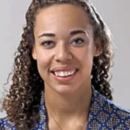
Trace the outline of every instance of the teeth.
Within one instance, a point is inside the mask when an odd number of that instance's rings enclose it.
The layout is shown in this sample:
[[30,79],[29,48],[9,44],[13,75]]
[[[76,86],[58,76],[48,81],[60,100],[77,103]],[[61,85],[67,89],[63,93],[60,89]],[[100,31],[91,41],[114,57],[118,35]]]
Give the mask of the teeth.
[[64,73],[66,77],[68,74],[66,71],[65,73]]
[[69,76],[74,74],[76,70],[72,70],[74,71],[66,71],[62,72],[64,71],[55,72],[53,73],[57,76],[64,77]]
[[55,72],[55,75],[58,76],[58,74],[59,73]]
[[65,73],[64,72],[60,72],[60,76],[63,76],[61,77],[65,76]]

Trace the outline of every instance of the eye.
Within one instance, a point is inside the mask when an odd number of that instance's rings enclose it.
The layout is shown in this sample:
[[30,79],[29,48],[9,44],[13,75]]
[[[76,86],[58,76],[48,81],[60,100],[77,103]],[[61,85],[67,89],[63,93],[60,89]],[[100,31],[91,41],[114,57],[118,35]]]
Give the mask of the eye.
[[41,43],[44,47],[49,48],[53,47],[54,46],[54,42],[52,41],[45,41]]
[[84,40],[85,39],[79,38],[77,38],[73,40],[72,44],[77,45],[79,46],[83,44]]

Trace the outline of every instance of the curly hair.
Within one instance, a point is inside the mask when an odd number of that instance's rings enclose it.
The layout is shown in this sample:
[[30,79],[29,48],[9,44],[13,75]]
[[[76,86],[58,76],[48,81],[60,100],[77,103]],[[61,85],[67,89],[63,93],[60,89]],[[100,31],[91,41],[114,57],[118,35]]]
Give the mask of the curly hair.
[[37,65],[36,61],[32,58],[32,50],[35,42],[34,35],[35,18],[39,10],[43,8],[51,6],[55,4],[72,4],[82,8],[86,13],[86,14],[89,18],[91,26],[92,24],[94,35],[94,42],[96,46],[99,42],[102,49],[102,53],[98,57],[94,57],[93,62],[93,66],[91,76],[92,74],[92,84],[95,88],[98,91],[107,98],[111,100],[112,100],[112,94],[110,85],[109,80],[110,80],[109,69],[111,67],[112,55],[112,48],[110,32],[108,28],[101,18],[92,4],[87,0],[33,0],[26,14],[26,24],[23,30],[22,38],[17,51],[15,54],[15,56],[12,80],[13,82],[11,86],[10,87],[9,92],[4,100],[3,105],[7,113],[7,119],[19,130],[30,130],[34,128],[39,121],[40,117],[39,112],[42,91],[44,88],[44,82],[42,78],[40,76],[38,72]]

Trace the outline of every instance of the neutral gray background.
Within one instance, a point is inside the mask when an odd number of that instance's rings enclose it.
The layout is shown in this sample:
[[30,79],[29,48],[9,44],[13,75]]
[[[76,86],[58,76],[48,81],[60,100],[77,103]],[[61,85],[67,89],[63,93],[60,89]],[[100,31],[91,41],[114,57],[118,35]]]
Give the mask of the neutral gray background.
[[[114,100],[115,103],[124,107],[130,109],[130,101],[129,103],[130,95],[130,87],[129,83],[130,79],[129,73],[130,74],[130,42],[130,14],[129,16],[130,10],[130,0],[92,0],[92,2],[96,7],[98,11],[102,16],[105,22],[106,22],[110,29],[113,34],[113,43],[114,41],[116,47],[115,50],[115,55],[114,60],[115,64],[111,71],[113,75],[113,78],[111,82],[112,86],[114,90],[113,92]],[[8,73],[11,71],[13,63],[13,55],[16,50],[18,45],[21,38],[22,29],[25,23],[25,13],[31,1],[32,0],[3,0],[0,5],[0,58],[1,59],[0,66],[0,98],[2,98],[3,86],[7,79]],[[0,112],[0,117],[5,116],[5,112]]]

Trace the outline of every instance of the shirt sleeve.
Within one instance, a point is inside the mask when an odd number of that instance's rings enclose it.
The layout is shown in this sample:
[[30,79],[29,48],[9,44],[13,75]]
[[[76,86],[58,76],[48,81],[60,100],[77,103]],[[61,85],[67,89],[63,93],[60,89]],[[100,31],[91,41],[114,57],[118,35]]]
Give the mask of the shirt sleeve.
[[0,130],[16,130],[16,127],[11,125],[6,118],[0,118]]
[[2,118],[0,118],[0,130],[5,130],[4,126],[4,122]]

